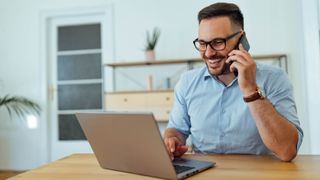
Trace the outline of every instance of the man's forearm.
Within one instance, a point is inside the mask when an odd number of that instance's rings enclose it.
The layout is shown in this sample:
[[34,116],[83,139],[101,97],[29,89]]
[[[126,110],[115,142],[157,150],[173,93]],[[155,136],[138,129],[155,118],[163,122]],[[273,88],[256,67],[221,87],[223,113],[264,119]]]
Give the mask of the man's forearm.
[[296,147],[298,140],[298,133],[296,127],[277,112],[270,102],[266,99],[262,100],[258,100],[248,103],[249,108],[253,117],[254,118],[261,137],[265,145],[272,151],[276,154],[278,158],[284,161],[289,161],[293,159],[296,155],[297,151]]

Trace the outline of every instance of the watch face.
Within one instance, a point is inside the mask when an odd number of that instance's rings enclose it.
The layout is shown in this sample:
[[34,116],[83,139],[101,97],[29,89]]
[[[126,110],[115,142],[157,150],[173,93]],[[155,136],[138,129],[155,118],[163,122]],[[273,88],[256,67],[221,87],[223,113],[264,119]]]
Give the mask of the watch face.
[[257,87],[256,91],[252,95],[245,97],[243,97],[244,101],[246,102],[250,102],[260,99],[264,99],[265,97],[264,98],[263,93],[259,87]]
[[257,90],[258,94],[262,97],[264,97],[264,95],[261,89],[258,87]]

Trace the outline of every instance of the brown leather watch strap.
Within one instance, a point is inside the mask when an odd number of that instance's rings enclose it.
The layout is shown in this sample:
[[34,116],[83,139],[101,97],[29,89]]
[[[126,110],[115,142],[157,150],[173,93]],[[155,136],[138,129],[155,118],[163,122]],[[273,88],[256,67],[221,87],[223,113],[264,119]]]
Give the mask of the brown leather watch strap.
[[250,102],[254,101],[258,99],[264,99],[264,97],[260,89],[259,88],[258,86],[256,90],[253,94],[252,94],[246,97],[243,97],[243,100],[246,102]]

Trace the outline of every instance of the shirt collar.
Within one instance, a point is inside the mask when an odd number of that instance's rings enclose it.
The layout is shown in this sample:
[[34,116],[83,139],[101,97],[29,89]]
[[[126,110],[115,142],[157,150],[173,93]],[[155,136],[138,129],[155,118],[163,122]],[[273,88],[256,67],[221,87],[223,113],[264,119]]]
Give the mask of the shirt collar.
[[205,67],[205,71],[203,76],[204,80],[209,79],[207,78],[212,77],[210,73],[209,74],[208,69],[209,68]]
[[[206,68],[204,73],[203,78],[205,80],[209,79],[211,77],[212,78],[219,83],[223,84],[224,85],[217,77],[211,75],[209,72],[207,67],[204,68]],[[238,77],[236,77],[230,84],[225,87],[229,87],[233,85],[238,79]]]

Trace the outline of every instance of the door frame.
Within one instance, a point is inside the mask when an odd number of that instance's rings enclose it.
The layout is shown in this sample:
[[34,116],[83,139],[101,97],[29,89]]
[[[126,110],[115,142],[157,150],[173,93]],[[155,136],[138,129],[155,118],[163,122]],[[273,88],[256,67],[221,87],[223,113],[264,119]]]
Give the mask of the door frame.
[[[44,10],[40,12],[40,48],[39,46],[40,52],[40,76],[40,82],[41,94],[40,96],[43,101],[43,111],[40,118],[42,119],[39,123],[40,133],[41,137],[40,138],[39,148],[41,149],[40,154],[40,163],[41,165],[45,164],[54,160],[52,156],[52,124],[51,99],[49,91],[51,79],[50,78],[51,73],[50,62],[51,55],[50,54],[50,28],[49,30],[50,25],[54,19],[61,18],[76,17],[98,15],[103,17],[103,23],[101,23],[101,28],[104,30],[101,32],[102,44],[102,63],[113,62],[114,58],[114,40],[113,36],[114,32],[113,11],[113,4],[105,5],[104,6],[94,7],[72,8],[64,9]],[[113,84],[112,71],[105,71],[103,78],[105,82],[108,81],[108,89],[114,87],[109,87]]]

